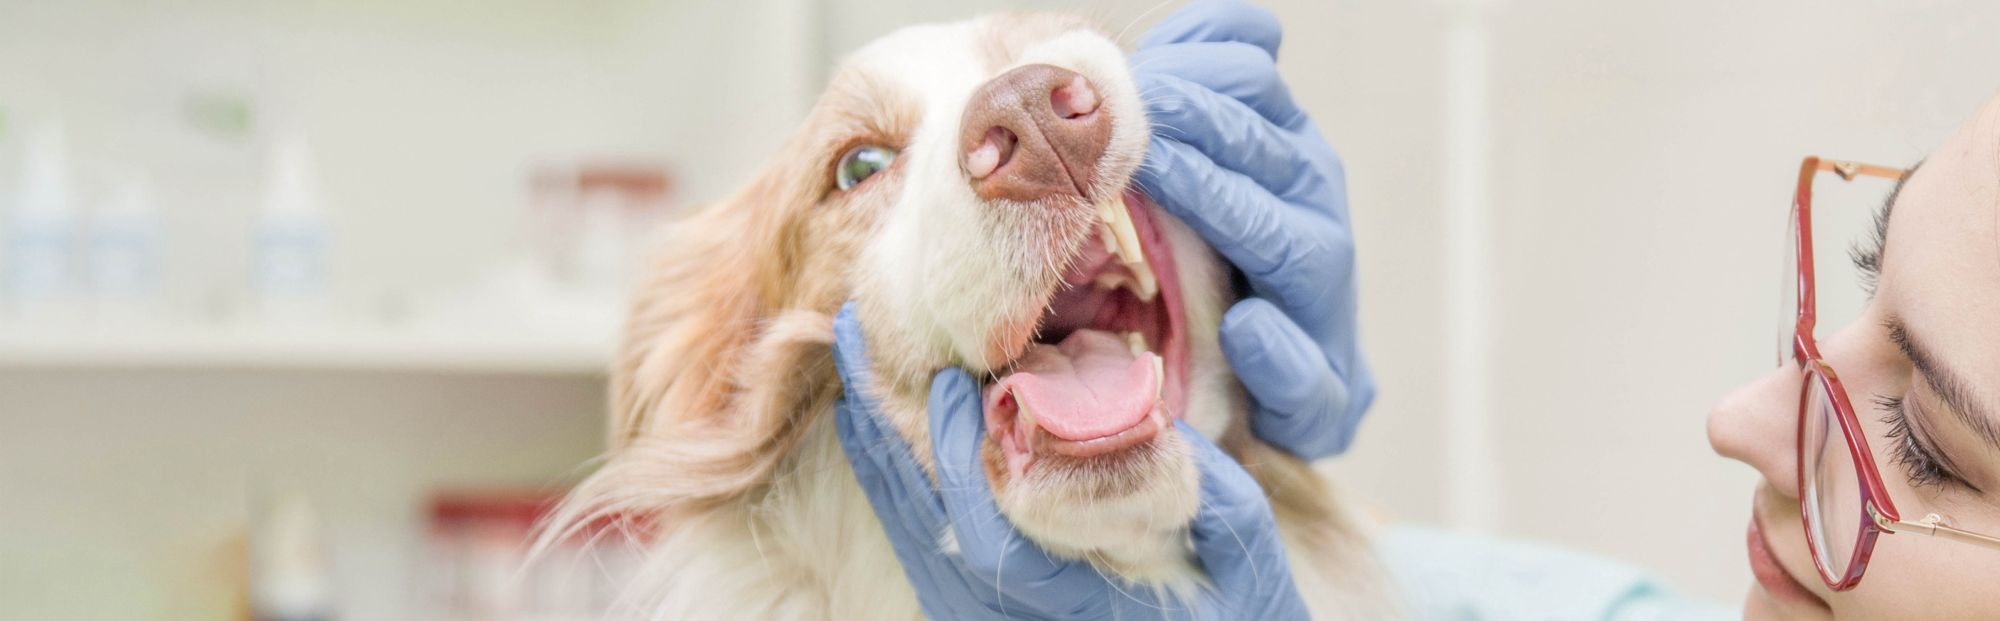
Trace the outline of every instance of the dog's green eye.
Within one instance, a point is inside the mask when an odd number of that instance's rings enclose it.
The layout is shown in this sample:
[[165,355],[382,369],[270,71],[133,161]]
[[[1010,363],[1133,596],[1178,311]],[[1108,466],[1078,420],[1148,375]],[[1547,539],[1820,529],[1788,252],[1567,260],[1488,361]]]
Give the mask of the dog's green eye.
[[853,148],[843,155],[836,168],[836,187],[841,190],[847,190],[861,183],[871,176],[888,167],[896,156],[896,152],[890,148],[874,145],[864,145]]

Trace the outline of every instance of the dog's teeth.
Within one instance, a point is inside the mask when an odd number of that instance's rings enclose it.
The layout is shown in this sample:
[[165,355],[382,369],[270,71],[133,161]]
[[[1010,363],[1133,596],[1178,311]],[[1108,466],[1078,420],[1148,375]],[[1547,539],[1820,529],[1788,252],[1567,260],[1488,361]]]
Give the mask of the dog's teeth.
[[1152,301],[1158,293],[1157,278],[1146,259],[1128,208],[1119,200],[1100,202],[1096,207],[1096,215],[1100,222],[1099,233],[1108,249],[1119,257],[1119,262],[1132,272],[1133,289],[1142,301]]
[[1153,356],[1152,359],[1155,378],[1156,390],[1156,400],[1163,400],[1164,388],[1164,372],[1163,359],[1159,356]]
[[1132,276],[1124,272],[1108,271],[1097,276],[1093,282],[1094,287],[1103,290],[1114,290],[1121,287],[1137,289]]
[[1142,263],[1146,260],[1128,209],[1120,204],[1106,209],[1110,217],[1108,223],[1118,242],[1115,250],[1124,264]]
[[1129,331],[1124,333],[1124,337],[1132,354],[1137,355],[1148,351],[1144,337],[1135,331]]
[[1158,287],[1156,278],[1148,264],[1142,262],[1137,264],[1126,264],[1132,270],[1137,286],[1135,290],[1142,301],[1152,301],[1158,293]]

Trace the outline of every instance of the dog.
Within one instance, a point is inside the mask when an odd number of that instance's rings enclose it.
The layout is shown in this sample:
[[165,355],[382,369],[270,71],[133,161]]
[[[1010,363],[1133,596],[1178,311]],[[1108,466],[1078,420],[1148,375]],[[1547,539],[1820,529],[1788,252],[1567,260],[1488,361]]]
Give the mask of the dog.
[[882,413],[927,469],[931,465],[925,402],[933,373],[957,365],[982,378],[987,436],[982,456],[998,506],[1021,532],[1057,556],[1086,560],[1108,575],[1177,594],[1205,587],[1185,528],[1199,507],[1199,473],[1173,419],[1181,418],[1241,461],[1268,493],[1300,591],[1316,618],[1383,618],[1395,615],[1363,526],[1309,465],[1254,438],[1247,429],[1248,399],[1219,352],[1218,323],[1235,296],[1227,266],[1188,227],[1130,187],[1151,132],[1142,99],[1118,43],[1080,17],[1037,12],[904,28],[858,49],[839,66],[799,130],[747,188],[678,222],[639,284],[613,374],[612,450],[599,470],[578,485],[548,521],[544,543],[612,518],[627,525],[648,556],[624,602],[636,616],[675,619],[921,619],[917,599],[839,444],[832,418],[841,385],[831,354],[831,316],[850,299],[864,329]]

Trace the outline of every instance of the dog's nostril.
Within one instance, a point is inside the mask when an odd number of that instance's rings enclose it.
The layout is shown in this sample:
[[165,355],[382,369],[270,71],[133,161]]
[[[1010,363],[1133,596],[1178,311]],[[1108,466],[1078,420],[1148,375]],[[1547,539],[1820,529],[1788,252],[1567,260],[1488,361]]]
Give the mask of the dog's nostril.
[[981,142],[972,150],[967,153],[966,169],[973,179],[983,179],[1007,163],[1012,156],[1019,138],[1011,131],[1001,126],[994,126],[987,130]]
[[972,93],[959,123],[959,164],[976,195],[983,199],[1033,202],[1056,197],[1072,197],[1088,203],[1098,181],[1097,176],[1110,141],[1114,108],[1105,101],[1105,94],[1078,73],[1043,63],[1013,68],[987,81]]
[[1088,82],[1080,74],[1072,78],[1070,82],[1051,91],[1050,98],[1053,111],[1059,118],[1074,119],[1089,115],[1099,107],[1099,100],[1097,95]]

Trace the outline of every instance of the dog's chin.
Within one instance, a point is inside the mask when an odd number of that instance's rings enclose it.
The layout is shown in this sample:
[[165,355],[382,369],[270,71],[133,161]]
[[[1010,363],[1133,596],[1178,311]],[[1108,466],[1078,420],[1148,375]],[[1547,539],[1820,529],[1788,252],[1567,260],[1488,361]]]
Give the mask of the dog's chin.
[[1063,557],[1088,560],[1107,571],[1137,583],[1163,584],[1175,582],[1191,572],[1185,545],[1186,527],[1198,508],[1199,476],[1186,442],[1177,428],[1169,426],[1146,443],[1109,454],[1085,458],[1054,456],[1041,458],[1018,477],[1009,472],[998,444],[989,441],[985,453],[989,479],[994,484],[999,507],[1022,533],[1050,552]]

